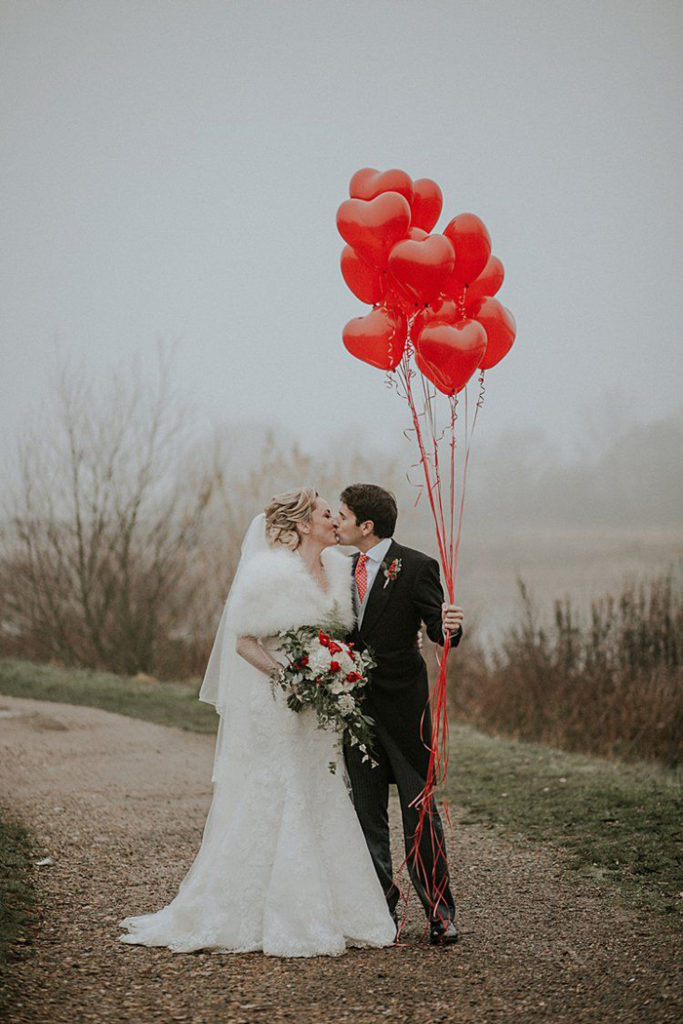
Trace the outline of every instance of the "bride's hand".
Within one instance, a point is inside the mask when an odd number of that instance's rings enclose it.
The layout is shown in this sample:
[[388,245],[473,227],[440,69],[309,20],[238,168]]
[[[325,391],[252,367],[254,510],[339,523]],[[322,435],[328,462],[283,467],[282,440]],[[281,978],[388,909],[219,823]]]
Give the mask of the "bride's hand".
[[237,640],[236,647],[237,653],[254,667],[275,681],[279,675],[281,666],[264,648],[256,637],[250,636],[240,636]]

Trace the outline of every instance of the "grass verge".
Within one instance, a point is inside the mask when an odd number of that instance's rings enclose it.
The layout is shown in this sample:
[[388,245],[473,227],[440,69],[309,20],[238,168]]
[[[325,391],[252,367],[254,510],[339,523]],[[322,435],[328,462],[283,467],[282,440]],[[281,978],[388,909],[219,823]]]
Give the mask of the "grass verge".
[[167,726],[173,726],[196,732],[207,733],[216,732],[218,718],[213,707],[197,700],[197,686],[182,683],[150,682],[98,671],[61,668],[12,659],[0,659],[0,693],[11,696],[94,707]]
[[[631,902],[670,915],[682,907],[682,798],[681,773],[647,763],[612,762],[544,747],[485,735],[465,725],[451,727],[451,760],[448,788],[449,800],[467,811],[461,822],[493,825],[509,839],[550,842],[564,853],[564,862],[570,876],[577,874],[613,884]],[[29,698],[83,704],[162,724],[206,733],[215,731],[217,719],[213,708],[196,701],[197,687],[179,683],[150,683],[104,673],[57,668],[12,660],[0,660],[0,693]]]
[[8,1007],[11,995],[7,967],[17,949],[17,944],[26,941],[26,931],[33,922],[35,906],[34,891],[31,878],[31,863],[34,851],[29,834],[21,825],[8,819],[4,811],[0,807],[0,1015]]
[[683,792],[681,772],[648,763],[613,762],[545,747],[484,735],[465,725],[451,726],[451,755],[447,792],[452,803],[467,809],[460,823],[492,824],[508,838],[551,842],[563,852],[566,871],[615,884],[625,898],[639,906],[673,915],[683,910],[682,888],[683,868]]

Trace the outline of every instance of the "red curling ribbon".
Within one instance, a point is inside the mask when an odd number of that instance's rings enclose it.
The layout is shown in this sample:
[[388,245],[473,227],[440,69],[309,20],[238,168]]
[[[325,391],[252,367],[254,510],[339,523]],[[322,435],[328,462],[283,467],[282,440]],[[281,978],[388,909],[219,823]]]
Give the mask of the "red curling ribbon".
[[[416,397],[415,379],[417,375],[409,363],[414,351],[410,330],[414,318],[410,318],[406,349],[395,375],[397,393],[408,402],[411,424],[403,433],[417,445],[418,458],[411,468],[421,467],[423,480],[420,484],[411,483],[426,495],[434,526],[439,559],[449,603],[453,604],[463,526],[464,506],[472,437],[484,396],[483,371],[479,377],[479,393],[471,426],[468,430],[468,401],[466,388],[464,417],[458,418],[459,400],[457,395],[448,396],[448,417],[441,429],[438,424],[436,388],[420,374],[420,394]],[[411,846],[397,873],[398,880],[410,864],[428,895],[432,915],[437,916],[444,896],[447,874],[443,870],[439,881],[436,867],[446,863],[445,828],[439,836],[434,820],[437,790],[446,782],[449,762],[447,698],[447,667],[451,641],[450,634],[445,633],[442,652],[438,658],[439,671],[430,689],[429,705],[432,719],[431,743],[425,737],[426,707],[420,721],[420,737],[429,754],[427,774],[424,788],[411,804],[419,809],[418,823]],[[456,458],[458,449],[457,431],[460,424],[465,430],[465,448],[461,487],[458,495]],[[433,869],[430,877],[420,850],[425,833],[429,836]],[[407,900],[402,886],[397,883],[400,895],[406,906],[399,928],[399,937],[407,915]],[[446,825],[451,826],[449,809],[446,801],[443,810]]]
[[[474,214],[461,214],[451,220],[441,236],[428,237],[440,215],[442,198],[438,185],[429,179],[412,180],[404,171],[363,168],[351,179],[350,196],[338,209],[337,226],[348,245],[342,257],[342,273],[354,294],[375,306],[365,317],[357,317],[344,327],[343,341],[350,354],[387,372],[386,384],[408,403],[410,422],[403,435],[418,451],[405,476],[416,492],[415,505],[424,496],[431,514],[441,570],[449,604],[454,602],[472,438],[484,397],[484,370],[504,356],[514,340],[515,325],[511,314],[493,298],[503,282],[503,265],[491,253],[491,240],[485,225]],[[411,846],[395,877],[401,900],[407,904],[407,895],[400,883],[403,870],[409,864],[421,879],[435,914],[445,892],[435,873],[430,879],[419,848],[426,833],[430,839],[433,865],[446,860],[445,839],[438,836],[434,823],[436,791],[447,781],[448,762],[447,665],[452,638],[446,633],[429,699],[420,721],[420,738],[429,754],[426,784],[412,804],[419,809],[418,824]],[[466,382],[479,366],[478,393],[470,426]],[[431,739],[425,737],[425,722],[429,707],[432,715]],[[452,265],[441,239],[448,240],[456,261]],[[457,475],[459,449],[463,452],[460,482]],[[444,818],[450,826],[449,805],[444,801]],[[405,922],[405,914],[396,933],[398,944]],[[438,425],[444,402],[448,402],[446,415]],[[416,469],[421,475],[419,482],[413,479]],[[464,435],[463,445],[458,444],[458,434]],[[496,339],[496,353],[489,352]]]

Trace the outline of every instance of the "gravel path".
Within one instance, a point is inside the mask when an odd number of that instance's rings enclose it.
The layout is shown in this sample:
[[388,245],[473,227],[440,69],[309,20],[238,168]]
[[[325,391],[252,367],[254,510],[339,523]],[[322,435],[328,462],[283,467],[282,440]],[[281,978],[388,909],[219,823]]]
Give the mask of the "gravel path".
[[480,827],[454,825],[450,856],[462,938],[456,949],[440,950],[428,946],[417,907],[413,904],[403,946],[377,951],[349,951],[344,957],[284,960],[256,955],[183,954],[120,944],[117,923],[123,916],[158,908],[173,896],[197,849],[209,801],[213,739],[88,708],[1,697],[0,702],[0,799],[30,826],[55,864],[36,869],[42,920],[34,943],[11,966],[19,992],[11,1020],[47,1024],[82,1022],[294,1022],[298,1024],[397,1022],[530,1022],[679,1022],[683,1016],[680,985],[675,982],[676,951],[657,919],[625,909],[607,890],[563,882],[560,855],[547,847],[515,845]]

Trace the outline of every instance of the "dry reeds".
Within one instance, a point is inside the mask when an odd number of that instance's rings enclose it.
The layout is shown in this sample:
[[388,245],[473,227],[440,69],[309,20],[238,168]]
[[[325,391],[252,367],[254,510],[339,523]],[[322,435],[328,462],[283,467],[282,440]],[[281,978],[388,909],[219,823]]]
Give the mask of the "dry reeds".
[[477,644],[463,644],[465,657],[452,659],[449,684],[452,714],[485,730],[581,752],[626,758],[657,759],[670,766],[679,763],[683,736],[683,598],[676,574],[672,570],[652,579],[624,585],[621,594],[592,601],[588,616],[579,614],[568,597],[555,603],[553,623],[548,627],[541,625],[532,598],[523,582],[518,580],[523,611],[521,621],[506,632],[497,648],[487,655]]

